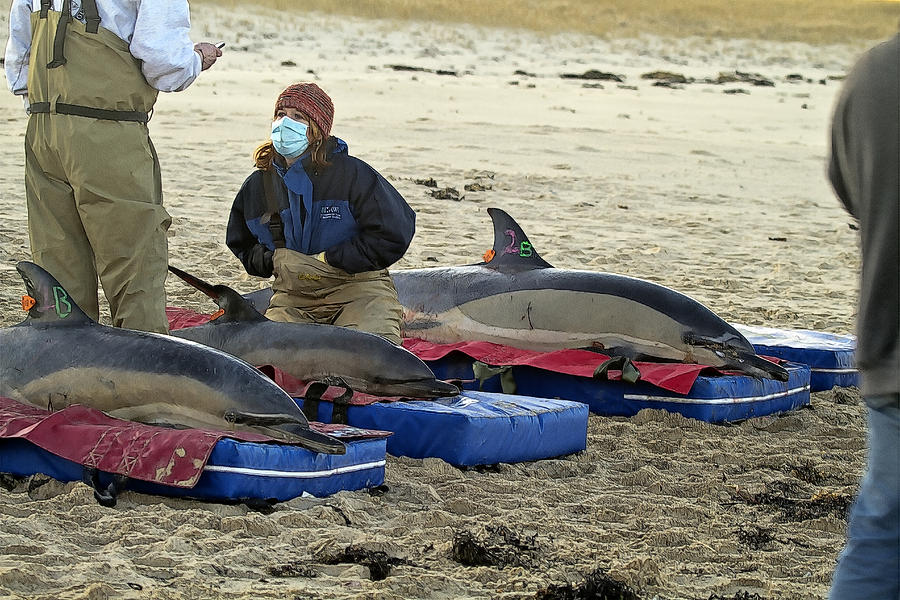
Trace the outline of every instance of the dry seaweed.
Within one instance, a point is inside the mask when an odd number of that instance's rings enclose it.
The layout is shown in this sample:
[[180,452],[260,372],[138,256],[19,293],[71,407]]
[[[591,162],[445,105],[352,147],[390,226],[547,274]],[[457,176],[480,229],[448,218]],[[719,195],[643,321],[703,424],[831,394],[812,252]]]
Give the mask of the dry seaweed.
[[539,549],[536,539],[536,535],[521,537],[505,526],[488,526],[484,537],[480,539],[468,531],[455,532],[450,557],[455,561],[466,566],[495,566],[500,568],[511,566],[531,567],[535,562],[534,558]]
[[603,568],[599,567],[584,577],[583,581],[577,585],[568,584],[560,585],[551,585],[544,589],[537,591],[536,600],[640,600],[640,596],[627,585],[610,577]]

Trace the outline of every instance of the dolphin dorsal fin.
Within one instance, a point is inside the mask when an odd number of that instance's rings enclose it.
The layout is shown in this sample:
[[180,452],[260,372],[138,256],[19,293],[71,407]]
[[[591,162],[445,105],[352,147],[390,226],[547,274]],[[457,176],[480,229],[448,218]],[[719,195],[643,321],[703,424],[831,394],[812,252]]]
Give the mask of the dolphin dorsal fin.
[[36,264],[28,261],[20,261],[15,267],[25,283],[26,293],[33,301],[28,303],[26,322],[36,322],[49,325],[80,325],[96,322],[85,314],[56,279],[48,272]]
[[491,258],[482,265],[502,272],[517,272],[545,268],[552,268],[552,266],[541,258],[518,223],[503,210],[496,208],[488,208],[487,210],[493,222],[494,238]]
[[251,302],[242,297],[239,293],[227,286],[210,284],[199,278],[170,265],[168,270],[190,285],[210,297],[225,313],[210,322],[214,323],[262,321],[268,320],[254,306]]

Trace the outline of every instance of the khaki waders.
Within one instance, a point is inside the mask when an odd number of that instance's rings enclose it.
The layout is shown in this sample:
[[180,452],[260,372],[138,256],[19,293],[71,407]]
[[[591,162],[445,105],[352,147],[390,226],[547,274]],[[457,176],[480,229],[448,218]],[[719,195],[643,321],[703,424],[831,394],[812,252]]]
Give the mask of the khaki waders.
[[147,122],[158,92],[147,83],[127,44],[110,31],[100,27],[94,0],[83,1],[88,25],[71,18],[67,1],[62,13],[50,10],[50,2],[43,0],[41,11],[32,13],[32,40],[28,86],[31,113],[25,137],[26,189],[29,233],[33,260],[53,275],[91,318],[99,319],[98,276],[109,305],[114,326],[167,333],[164,284],[167,271],[167,232],[171,219],[162,205],[161,177],[158,158],[149,137]]
[[351,274],[322,262],[314,257],[284,248],[277,248],[273,256],[275,279],[273,285],[273,295],[265,316],[274,321],[323,323],[356,329],[380,335],[398,346],[401,342],[400,331],[402,311],[394,285],[387,269]]

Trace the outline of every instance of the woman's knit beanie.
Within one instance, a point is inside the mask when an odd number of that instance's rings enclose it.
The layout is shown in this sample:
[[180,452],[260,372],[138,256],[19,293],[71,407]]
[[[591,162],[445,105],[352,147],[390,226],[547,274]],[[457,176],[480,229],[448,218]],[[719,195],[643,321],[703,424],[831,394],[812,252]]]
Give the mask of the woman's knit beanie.
[[334,106],[329,96],[318,86],[314,83],[299,83],[288,86],[279,96],[275,106],[275,114],[282,108],[294,108],[303,112],[313,122],[318,126],[322,133],[323,138],[327,139],[330,134],[334,115]]

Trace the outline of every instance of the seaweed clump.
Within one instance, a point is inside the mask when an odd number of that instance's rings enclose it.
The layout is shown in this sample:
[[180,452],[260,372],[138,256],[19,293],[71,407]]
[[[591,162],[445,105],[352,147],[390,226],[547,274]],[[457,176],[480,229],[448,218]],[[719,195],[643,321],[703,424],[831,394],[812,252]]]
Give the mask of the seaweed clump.
[[793,498],[781,494],[768,492],[752,493],[745,490],[738,490],[732,493],[733,497],[749,505],[766,506],[774,508],[780,511],[782,519],[791,522],[802,521],[829,516],[834,516],[841,519],[846,519],[850,508],[854,500],[853,496],[838,492],[823,491],[815,494],[808,498]]
[[358,545],[351,545],[339,551],[321,551],[316,558],[320,563],[331,565],[345,563],[358,564],[368,567],[371,581],[378,581],[386,579],[394,566],[412,564],[405,559],[390,556],[384,551],[368,549]]
[[521,537],[505,526],[487,526],[486,531],[486,536],[480,539],[471,533],[464,531],[455,533],[451,550],[451,559],[465,566],[494,566],[502,568],[508,566],[518,566],[527,568],[533,566],[539,548],[536,542],[536,535]]
[[266,568],[266,572],[270,575],[276,577],[294,577],[313,578],[318,576],[318,572],[310,565],[294,562],[288,563],[272,565]]
[[577,585],[566,584],[562,585],[551,585],[544,589],[537,591],[536,600],[641,600],[639,595],[626,584],[611,578],[603,568],[599,567],[585,576],[583,581]]
[[774,540],[771,530],[757,525],[754,525],[748,528],[742,528],[738,531],[737,535],[739,542],[753,550],[758,550],[767,548]]

